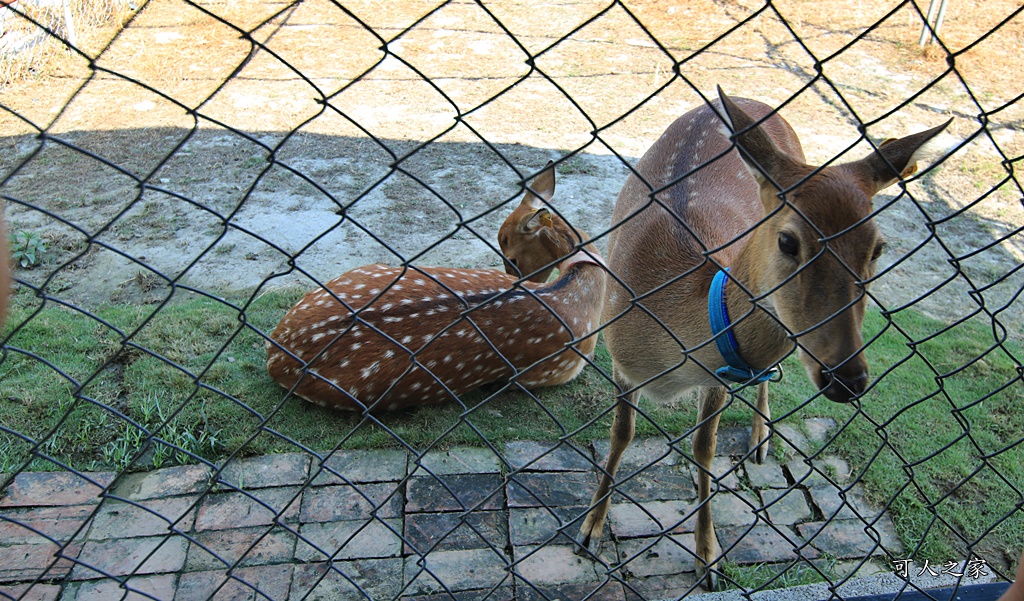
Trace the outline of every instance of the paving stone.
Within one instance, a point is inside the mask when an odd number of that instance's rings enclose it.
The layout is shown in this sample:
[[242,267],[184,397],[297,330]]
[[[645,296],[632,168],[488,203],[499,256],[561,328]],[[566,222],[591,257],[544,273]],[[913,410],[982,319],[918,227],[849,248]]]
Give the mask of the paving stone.
[[304,524],[299,528],[302,539],[298,541],[295,551],[295,558],[308,562],[324,561],[329,559],[342,560],[396,557],[402,554],[402,540],[396,532],[401,532],[402,524],[400,519],[379,521],[350,521]]
[[253,601],[270,599],[282,601],[288,597],[293,575],[293,565],[273,565],[235,569],[229,577],[226,570],[217,570],[185,573],[181,574],[174,601]]
[[6,545],[13,544],[48,544],[55,541],[65,542],[71,539],[82,525],[96,509],[96,505],[73,505],[62,507],[49,507],[15,508],[4,510],[0,522],[0,542]]
[[830,438],[837,425],[835,420],[830,417],[820,417],[816,418],[808,418],[803,421],[810,441],[818,443],[824,443]]
[[786,468],[796,485],[808,488],[818,486],[833,486],[825,477],[823,473],[824,468],[815,461],[813,468],[805,463],[803,459],[796,459],[787,463]]
[[87,474],[92,482],[74,473],[68,472],[22,472],[17,475],[0,500],[0,507],[68,506],[99,503],[102,491],[113,481],[115,474],[106,472],[98,472]]
[[846,501],[840,495],[840,489],[829,484],[821,486],[815,486],[808,489],[813,503],[818,507],[826,521],[833,519],[866,519],[871,520],[878,515],[880,511],[870,508],[864,497],[863,489],[860,485],[855,486],[845,494]]
[[[569,584],[588,583],[595,585],[601,584],[607,580],[605,573],[606,568],[601,562],[576,554],[574,545],[549,545],[514,547],[516,562],[515,571],[518,576],[517,583],[521,588],[524,582],[534,587],[547,586],[560,586]],[[615,563],[615,554],[611,549],[612,545],[604,545],[600,555],[604,563]],[[591,586],[592,591],[596,586]]]
[[505,457],[514,471],[538,471],[553,472],[576,471],[589,471],[596,468],[587,448],[578,448],[568,443],[562,443],[527,441],[506,442],[505,449]]
[[774,423],[772,440],[775,445],[782,449],[787,458],[801,458],[807,455],[811,450],[811,446],[806,437],[798,428],[791,424],[787,423]]
[[399,482],[390,483],[370,483],[355,485],[334,485],[307,489],[303,494],[301,506],[300,519],[304,523],[367,519],[373,516],[376,508],[376,515],[381,518],[392,518],[401,516],[403,499]]
[[412,556],[406,559],[405,570],[405,580],[410,583],[408,591],[410,595],[442,592],[446,586],[449,590],[489,589],[512,583],[508,558],[489,549],[474,549],[470,550],[432,552],[423,557]]
[[585,472],[566,472],[562,473],[521,473],[509,476],[508,491],[508,507],[573,506],[589,506],[591,497],[596,489],[598,482],[596,474]]
[[622,584],[614,581],[608,581],[595,584],[569,584],[542,586],[529,586],[520,582],[517,597],[518,601],[574,601],[585,598],[589,601],[625,601]]
[[345,450],[321,454],[325,459],[322,466],[314,456],[310,468],[310,474],[314,475],[313,486],[397,481],[401,480],[407,475],[408,465],[408,457],[404,451],[383,449],[379,450]]
[[300,489],[296,487],[262,489],[251,493],[232,492],[213,494],[204,499],[199,508],[195,525],[196,530],[210,530],[268,525],[279,519],[284,522],[298,520],[301,500],[294,498]]
[[[739,488],[739,476],[742,471],[742,467],[734,462],[730,457],[724,456],[717,456],[713,458],[710,471],[712,476],[711,485],[713,491],[716,486],[716,482],[725,490],[734,490]],[[695,464],[692,469],[692,479],[694,486],[697,486],[698,476],[702,470]]]
[[623,539],[628,538],[649,537],[668,532],[672,533],[693,532],[696,524],[696,502],[682,501],[654,501],[638,505],[633,503],[612,505],[609,511],[609,523],[611,530],[617,538]]
[[219,530],[198,531],[194,536],[195,541],[189,547],[185,567],[186,571],[196,571],[225,569],[234,565],[241,560],[238,565],[245,566],[284,563],[292,559],[296,546],[297,537],[282,526],[258,527]]
[[461,446],[442,451],[430,451],[417,461],[413,458],[410,468],[419,468],[413,473],[417,475],[492,474],[497,474],[501,472],[502,461],[490,448],[470,447]]
[[693,534],[681,534],[661,537],[634,539],[618,543],[619,570],[623,575],[636,578],[680,574],[685,572],[694,573],[694,557],[695,542]]
[[693,593],[698,593],[703,590],[697,585],[695,572],[678,574],[643,578],[634,578],[629,580],[624,588],[626,601],[650,601],[664,599],[681,599]]
[[547,544],[572,544],[589,508],[582,507],[557,507],[513,508],[509,510],[509,535],[511,544],[515,546]]
[[[630,473],[651,465],[677,465],[685,463],[680,451],[690,452],[691,444],[688,440],[678,441],[674,447],[669,445],[668,439],[662,438],[646,438],[635,440],[628,446],[621,459],[619,469],[621,471],[626,470]],[[603,467],[610,451],[610,442],[607,437],[594,441],[595,453],[599,465]]]
[[724,457],[733,456],[737,457],[746,455],[749,450],[749,441],[751,433],[751,427],[720,427],[718,431],[716,450],[716,457]]
[[96,580],[70,584],[62,597],[60,601],[149,601],[155,599],[171,601],[175,595],[175,574],[162,574],[158,575],[132,577],[123,584],[113,579]]
[[[510,587],[501,587],[493,591],[489,589],[482,589],[466,591],[454,591],[450,593],[444,593],[401,597],[401,601],[518,601],[513,589]],[[519,601],[522,601],[523,597],[520,594]],[[546,601],[551,601],[550,596]]]
[[871,555],[883,555],[887,551],[897,554],[902,549],[891,523],[887,516],[873,525],[881,541],[881,546],[877,546],[873,539],[866,531],[867,526],[862,520],[834,520],[830,522],[815,522],[798,525],[797,530],[804,539],[809,540],[814,547],[839,559],[861,558]]
[[82,543],[73,543],[67,546],[59,559],[54,558],[61,546],[51,543],[48,544],[25,544],[0,547],[0,582],[10,582],[34,580],[38,577],[42,579],[59,579],[67,575],[73,566],[71,559],[78,557],[82,548]]
[[170,533],[172,525],[176,532],[187,532],[191,530],[195,519],[194,505],[198,499],[197,495],[137,501],[138,505],[108,498],[104,500],[96,514],[88,535],[89,539],[94,540],[160,535]]
[[113,492],[116,496],[133,500],[140,500],[200,493],[206,491],[210,485],[211,470],[206,465],[187,465],[161,469],[145,473],[128,474],[119,481]]
[[15,585],[0,585],[0,596],[4,596],[21,601],[56,601],[61,593],[61,587],[58,585],[46,584],[19,584]]
[[460,512],[409,514],[406,519],[404,537],[405,553],[416,553],[423,554],[430,550],[461,550],[494,547],[502,550],[509,544],[508,521],[504,512],[492,511],[465,513]]
[[735,492],[723,492],[713,495],[711,499],[711,504],[713,520],[716,526],[750,526],[757,522],[757,511],[762,507],[760,500],[746,492],[737,491]]
[[290,453],[244,458],[236,458],[231,460],[220,473],[218,480],[220,490],[229,489],[251,490],[261,488],[301,485],[305,483],[309,475],[310,455],[303,453]]
[[[288,600],[293,601],[366,601],[370,599],[394,599],[403,588],[403,560],[399,558],[389,558],[325,563],[303,564],[295,566]],[[284,597],[274,597],[276,601]]]
[[[150,574],[176,572],[181,570],[184,566],[188,541],[182,536],[157,536],[151,537],[112,540],[106,541],[92,541],[85,543],[78,558],[81,563],[75,566],[70,576],[74,580],[101,578],[105,575],[119,576],[131,574]],[[96,568],[99,572],[89,568]]]
[[810,520],[813,514],[805,499],[803,491],[799,489],[766,489],[761,492],[761,497],[769,519],[774,525],[791,525]]
[[485,510],[502,509],[504,502],[503,478],[497,474],[468,474],[460,475],[411,477],[408,482],[405,512],[416,512],[463,511],[468,509]]
[[[798,557],[796,550],[804,542],[785,526],[774,527],[762,523],[751,527],[738,527],[716,528],[720,545],[730,562],[742,565],[791,561]],[[819,554],[815,548],[805,546],[800,551],[800,556],[807,559],[816,559]]]
[[757,464],[751,461],[747,461],[744,466],[751,485],[757,488],[787,488],[789,485],[782,466],[773,456],[769,455],[762,464]]
[[697,495],[696,487],[689,469],[684,465],[654,465],[634,474],[626,470],[619,470],[616,477],[617,481],[612,498],[613,503],[671,500],[688,500],[695,499]]

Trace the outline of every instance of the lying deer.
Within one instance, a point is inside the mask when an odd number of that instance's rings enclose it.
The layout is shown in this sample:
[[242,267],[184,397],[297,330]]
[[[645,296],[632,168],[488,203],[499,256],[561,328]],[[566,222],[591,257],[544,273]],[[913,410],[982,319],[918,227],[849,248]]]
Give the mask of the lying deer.
[[609,506],[609,493],[617,466],[633,435],[635,406],[641,393],[655,402],[668,402],[695,388],[699,391],[699,418],[691,447],[699,465],[695,563],[700,581],[711,590],[718,585],[713,569],[720,554],[710,511],[711,463],[715,454],[717,426],[730,381],[758,382],[796,346],[811,380],[832,402],[849,402],[865,391],[869,370],[863,354],[861,327],[865,309],[865,291],[884,243],[872,218],[872,196],[915,169],[921,146],[949,124],[886,143],[862,161],[818,167],[808,165],[793,129],[769,107],[753,100],[731,99],[719,90],[720,102],[692,110],[675,121],[640,161],[620,192],[613,213],[607,265],[622,283],[609,285],[604,314],[606,344],[613,358],[613,377],[621,389],[611,430],[611,447],[605,471],[579,535],[580,550],[598,551]]
[[[309,293],[286,314],[267,342],[267,367],[272,379],[304,399],[322,406],[358,411],[388,411],[449,400],[487,384],[511,379],[527,389],[563,384],[578,376],[595,347],[606,277],[603,261],[586,237],[542,206],[551,200],[555,186],[555,168],[549,163],[499,230],[499,240],[510,271],[369,265],[346,273]],[[556,265],[561,275],[551,283],[521,282],[519,273],[544,282]]]

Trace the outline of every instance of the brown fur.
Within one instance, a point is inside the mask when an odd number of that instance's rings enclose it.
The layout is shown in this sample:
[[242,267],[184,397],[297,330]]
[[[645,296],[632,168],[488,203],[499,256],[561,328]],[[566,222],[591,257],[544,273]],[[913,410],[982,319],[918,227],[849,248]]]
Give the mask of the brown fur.
[[[707,294],[718,267],[731,267],[725,298],[742,359],[758,370],[772,366],[794,349],[793,334],[803,350],[801,357],[814,383],[832,400],[849,401],[866,389],[867,365],[861,352],[865,281],[871,279],[882,240],[870,219],[872,195],[912,168],[917,149],[945,126],[892,142],[861,161],[818,169],[805,163],[800,144],[791,127],[769,107],[753,100],[731,99],[720,92],[720,102],[695,109],[679,118],[640,160],[619,195],[613,215],[608,255],[609,267],[624,285],[610,284],[603,319],[617,383],[624,392],[615,415],[608,464],[580,533],[580,545],[593,551],[599,545],[616,466],[631,437],[624,435],[641,392],[656,402],[670,401],[695,388],[700,391],[701,418],[692,445],[700,470],[698,481],[700,508],[695,536],[698,574],[713,589],[716,579],[712,570],[719,556],[710,510],[710,463],[716,447],[717,411],[726,401],[726,389],[713,373],[725,363],[712,339],[707,313]],[[751,444],[760,459],[766,449],[768,410],[766,385],[758,389],[757,410]],[[782,251],[795,245],[795,255]],[[728,130],[736,131],[734,146]]]
[[[561,275],[550,284],[520,283],[517,276],[486,269],[406,268],[372,265],[355,269],[308,293],[280,322],[267,344],[269,373],[278,383],[311,402],[338,409],[385,411],[448,401],[486,384],[513,379],[527,389],[562,384],[577,376],[594,347],[605,282],[604,268],[594,262],[580,262],[578,255],[561,262]],[[519,248],[527,265],[555,263],[575,253],[574,243],[540,244],[541,239],[565,240],[567,225],[557,217],[532,232],[535,236]],[[524,213],[518,209],[505,221],[518,223]],[[518,243],[523,234],[513,233],[510,237]]]

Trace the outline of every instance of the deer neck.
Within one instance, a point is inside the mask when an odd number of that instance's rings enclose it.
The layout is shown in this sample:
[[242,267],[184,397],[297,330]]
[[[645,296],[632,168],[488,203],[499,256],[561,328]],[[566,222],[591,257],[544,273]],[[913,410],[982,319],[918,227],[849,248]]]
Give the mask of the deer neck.
[[[709,309],[712,302],[722,302],[729,321],[737,355],[755,372],[760,372],[777,364],[792,347],[792,342],[788,339],[786,330],[780,324],[777,317],[771,314],[770,300],[762,299],[755,306],[750,297],[764,294],[758,276],[761,271],[752,259],[768,255],[755,250],[759,247],[751,240],[739,254],[726,274],[722,277],[721,298],[711,298],[709,292]],[[727,337],[724,333],[716,341]],[[716,287],[712,286],[711,292],[716,292]]]

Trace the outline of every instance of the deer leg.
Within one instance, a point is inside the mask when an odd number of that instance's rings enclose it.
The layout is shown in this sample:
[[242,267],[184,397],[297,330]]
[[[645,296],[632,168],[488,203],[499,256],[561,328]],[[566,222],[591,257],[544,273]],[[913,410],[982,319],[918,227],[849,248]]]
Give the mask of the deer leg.
[[763,463],[767,456],[768,446],[768,440],[771,433],[766,423],[770,420],[770,409],[768,403],[768,391],[767,382],[763,382],[758,385],[757,394],[756,412],[753,417],[752,424],[752,430],[749,442],[749,450],[756,450],[753,457],[755,463],[759,464]]
[[[634,407],[639,397],[639,391],[635,390],[618,399],[611,429],[609,454],[601,480],[591,502],[591,507],[581,527],[577,540],[577,552],[583,554],[586,550],[597,556],[599,551],[603,533],[604,523],[610,507],[610,489],[614,481],[614,477],[623,454],[632,440],[634,434],[635,412]],[[622,389],[629,389],[628,385],[619,383]]]
[[711,467],[717,444],[717,434],[720,412],[726,401],[726,389],[722,387],[706,388],[701,395],[697,430],[693,438],[693,453],[698,465],[698,519],[695,533],[696,553],[695,565],[698,579],[708,591],[716,590],[718,582],[717,574],[713,571],[721,553],[713,525],[710,502],[711,488]]

